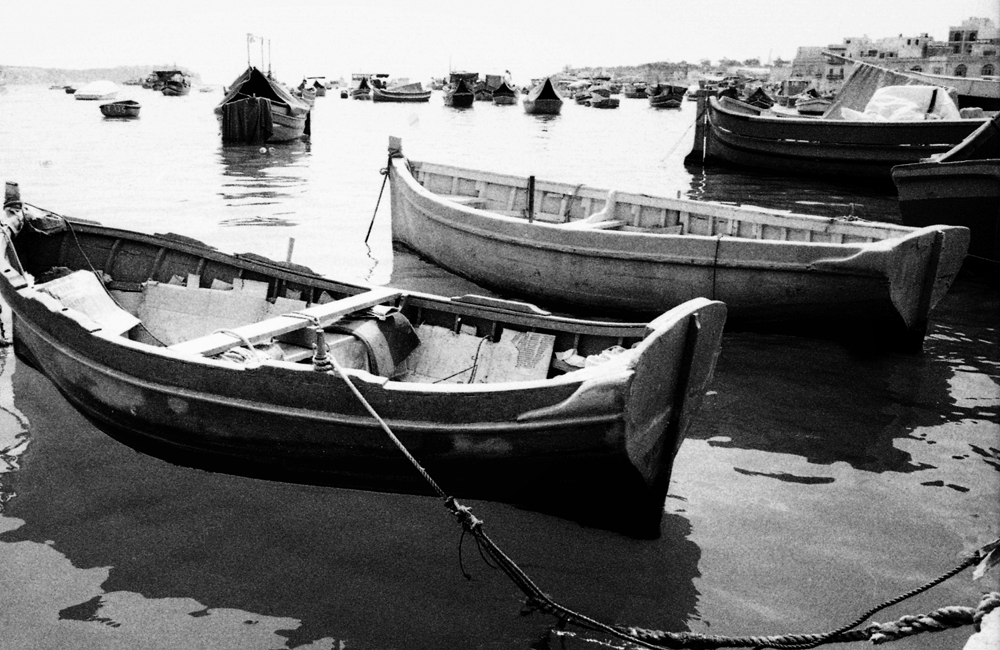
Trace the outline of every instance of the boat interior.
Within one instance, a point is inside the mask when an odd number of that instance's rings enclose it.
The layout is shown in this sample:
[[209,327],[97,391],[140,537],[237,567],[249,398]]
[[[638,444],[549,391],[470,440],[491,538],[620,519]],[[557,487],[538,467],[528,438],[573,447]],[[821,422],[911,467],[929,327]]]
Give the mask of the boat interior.
[[[91,234],[82,226],[69,225],[67,232],[42,235],[26,227],[17,240],[45,237],[44,242],[32,241],[27,271],[36,282],[20,288],[20,292],[74,318],[90,331],[182,353],[247,365],[266,363],[304,368],[331,357],[341,366],[402,382],[475,384],[541,380],[599,365],[633,348],[650,330],[643,324],[609,325],[576,321],[551,329],[539,316],[548,314],[529,304],[481,296],[466,296],[444,300],[409,294],[391,288],[342,285],[313,276],[282,272],[280,264],[252,256],[239,256],[273,265],[241,266],[210,248],[175,249],[154,238],[144,240]],[[3,271],[12,278],[21,275],[11,266]]]
[[412,176],[426,189],[453,203],[506,216],[576,229],[595,229],[648,234],[718,236],[762,240],[791,241],[845,244],[868,243],[907,234],[911,229],[893,224],[867,221],[847,216],[835,219],[760,209],[597,189],[586,186],[535,180],[533,196],[529,206],[530,179],[429,163],[409,161]]

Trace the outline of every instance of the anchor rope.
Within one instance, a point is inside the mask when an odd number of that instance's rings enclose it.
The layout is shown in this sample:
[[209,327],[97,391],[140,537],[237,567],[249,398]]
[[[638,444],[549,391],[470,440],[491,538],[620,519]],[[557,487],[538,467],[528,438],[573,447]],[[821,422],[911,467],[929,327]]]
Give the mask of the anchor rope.
[[[917,617],[905,617],[893,623],[881,624],[874,623],[861,630],[853,630],[875,613],[929,589],[980,562],[1000,543],[1000,538],[969,554],[959,565],[924,585],[900,595],[870,609],[851,623],[829,632],[818,634],[800,634],[763,637],[759,636],[733,637],[682,632],[678,633],[606,624],[561,605],[545,593],[485,532],[482,521],[471,510],[446,493],[414,457],[349,378],[341,365],[330,355],[329,361],[337,375],[341,378],[394,444],[427,482],[462,527],[464,536],[467,532],[476,541],[479,552],[503,571],[527,598],[521,614],[537,611],[554,616],[560,629],[571,623],[579,627],[611,636],[649,649],[676,648],[705,650],[719,648],[774,648],[782,650],[803,650],[824,644],[868,640],[878,635],[877,643],[924,631],[933,631],[972,624],[986,615],[973,608],[948,607]],[[983,599],[979,608],[991,603],[990,609],[1000,606],[1000,594],[993,594],[991,599]],[[472,579],[462,566],[463,577]]]
[[396,151],[390,151],[387,161],[386,167],[380,169],[380,174],[383,175],[383,181],[373,214],[364,242],[367,243],[370,236],[380,203],[388,178],[390,172],[389,167],[393,158],[403,157],[401,153]]

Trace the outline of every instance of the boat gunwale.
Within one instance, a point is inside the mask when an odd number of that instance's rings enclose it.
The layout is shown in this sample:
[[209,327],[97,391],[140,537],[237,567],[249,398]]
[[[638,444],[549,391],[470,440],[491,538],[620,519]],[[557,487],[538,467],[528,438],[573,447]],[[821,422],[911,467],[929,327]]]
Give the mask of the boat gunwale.
[[[251,253],[226,253],[207,244],[190,238],[176,239],[168,234],[152,234],[106,226],[95,222],[64,217],[77,232],[93,236],[133,240],[149,246],[171,249],[187,254],[200,256],[215,262],[271,276],[276,279],[309,284],[321,289],[347,293],[362,293],[377,285],[368,285],[328,277],[304,267],[296,269]],[[488,303],[471,304],[462,300],[465,296],[448,297],[406,289],[407,303],[412,306],[453,314],[470,312],[478,317],[521,326],[535,326],[545,330],[544,323],[554,323],[552,329],[567,333],[615,338],[643,338],[649,326],[648,321],[607,321],[564,316],[543,311],[537,315],[505,307],[505,302],[534,307],[530,302],[496,300]]]
[[[722,237],[755,242],[821,245],[840,247],[862,245],[904,237],[917,229],[903,225],[885,222],[867,222],[847,221],[837,217],[832,218],[762,209],[750,206],[736,206],[658,196],[632,192],[616,192],[616,202],[693,213],[689,208],[697,206],[701,214],[716,218],[732,219],[734,212],[740,213],[736,216],[752,223],[779,226],[793,219],[804,228],[813,225],[809,230],[825,234],[846,234],[873,239],[875,241],[842,243],[760,239],[727,235]],[[393,159],[396,169],[405,168],[404,180],[412,179],[412,187],[432,200],[448,202],[448,207],[460,208],[464,212],[480,213],[509,223],[528,224],[526,219],[451,201],[446,197],[426,189],[410,170],[423,171],[444,176],[463,174],[462,178],[473,181],[496,182],[513,188],[527,189],[527,179],[523,177],[425,162]],[[585,198],[606,200],[609,191],[588,186],[536,180],[535,192],[553,192]],[[668,237],[688,240],[696,238],[714,240],[720,235],[679,234],[610,230],[600,231],[607,235]],[[567,223],[553,223],[537,220],[530,225],[552,227],[564,232],[577,231],[566,227]]]

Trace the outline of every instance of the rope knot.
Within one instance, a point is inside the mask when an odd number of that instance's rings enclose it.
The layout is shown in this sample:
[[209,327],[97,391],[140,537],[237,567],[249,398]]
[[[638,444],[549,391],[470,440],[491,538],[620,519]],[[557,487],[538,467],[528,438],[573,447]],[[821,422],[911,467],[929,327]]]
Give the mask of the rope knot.
[[470,508],[459,504],[454,497],[447,497],[445,500],[445,505],[452,513],[463,527],[471,533],[475,533],[477,529],[482,527],[483,521],[473,515]]

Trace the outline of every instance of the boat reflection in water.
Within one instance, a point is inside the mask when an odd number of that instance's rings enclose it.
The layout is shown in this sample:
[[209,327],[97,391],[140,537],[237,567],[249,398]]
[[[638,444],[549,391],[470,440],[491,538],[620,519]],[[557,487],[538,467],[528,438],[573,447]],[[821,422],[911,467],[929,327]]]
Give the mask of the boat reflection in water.
[[[289,199],[306,187],[307,182],[301,170],[307,167],[310,154],[310,143],[306,141],[296,141],[275,146],[237,145],[220,145],[218,152],[218,159],[223,177],[219,194],[224,199],[226,207],[267,206],[276,206]],[[296,223],[279,217],[254,215],[255,216],[224,220],[223,225],[292,225]]]
[[[875,221],[899,223],[897,201],[894,196],[870,186],[848,185],[789,176],[776,183],[773,175],[746,170],[739,170],[713,165],[686,165],[687,170],[692,176],[687,199],[751,206],[759,205],[774,209],[805,213],[817,216],[830,217],[852,216]],[[859,194],[864,196],[863,202],[858,202]]]

